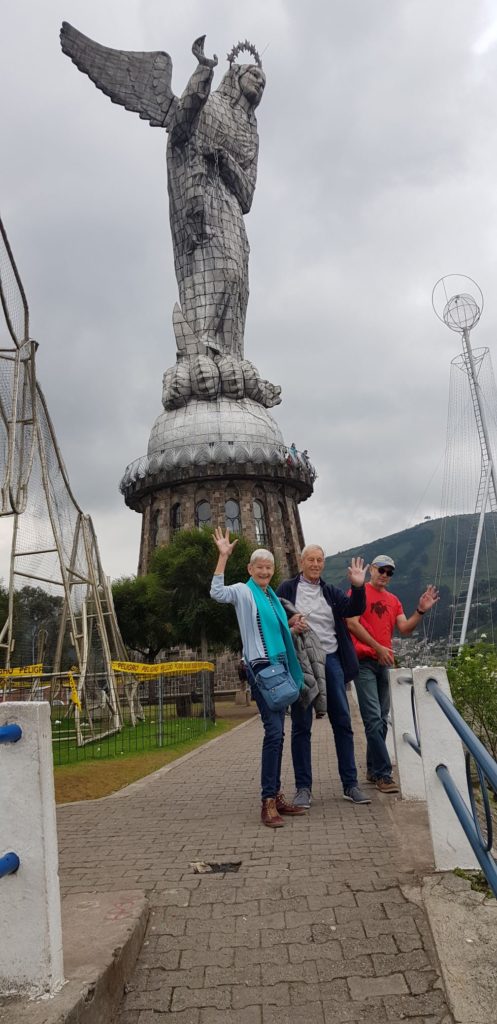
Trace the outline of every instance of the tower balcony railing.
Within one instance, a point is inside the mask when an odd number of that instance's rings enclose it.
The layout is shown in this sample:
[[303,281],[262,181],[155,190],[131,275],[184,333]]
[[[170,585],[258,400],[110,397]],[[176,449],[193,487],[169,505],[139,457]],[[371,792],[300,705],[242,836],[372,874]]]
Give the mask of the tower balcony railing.
[[119,486],[120,491],[124,494],[130,486],[151,476],[177,469],[210,464],[231,462],[239,464],[252,462],[256,464],[268,463],[276,466],[287,467],[289,476],[299,475],[313,483],[317,476],[315,468],[311,462],[307,450],[299,451],[297,447],[247,441],[220,441],[183,445],[160,449],[150,455],[146,454],[134,460],[127,466]]

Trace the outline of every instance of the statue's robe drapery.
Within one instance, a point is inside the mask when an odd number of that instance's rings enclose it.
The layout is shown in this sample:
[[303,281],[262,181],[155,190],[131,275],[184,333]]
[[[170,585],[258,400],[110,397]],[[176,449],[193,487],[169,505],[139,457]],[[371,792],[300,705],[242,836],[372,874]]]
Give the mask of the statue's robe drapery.
[[165,51],[141,52],[117,50],[103,46],[64,22],[61,31],[61,44],[64,51],[83,72],[113,101],[168,132],[167,160],[171,226],[175,266],[183,317],[199,344],[198,352],[205,351],[204,342],[210,346],[211,352],[243,359],[244,326],[248,299],[248,264],[249,248],[243,217],[250,209],[256,182],[258,150],[257,124],[254,109],[259,99],[251,99],[241,80],[253,65],[231,65],[215,93],[210,92],[215,62],[203,58],[203,36],[196,41],[192,50],[199,58],[199,63],[180,99],[175,96],[171,88],[172,60]]
[[183,315],[196,335],[207,339],[223,353],[243,359],[243,339],[248,296],[248,268],[249,246],[243,218],[250,209],[256,184],[258,149],[258,138],[255,114],[241,94],[239,79],[248,66],[232,67],[224,77],[218,89],[211,94],[212,69],[199,65],[177,105],[169,133],[167,160],[171,228],[176,272]]

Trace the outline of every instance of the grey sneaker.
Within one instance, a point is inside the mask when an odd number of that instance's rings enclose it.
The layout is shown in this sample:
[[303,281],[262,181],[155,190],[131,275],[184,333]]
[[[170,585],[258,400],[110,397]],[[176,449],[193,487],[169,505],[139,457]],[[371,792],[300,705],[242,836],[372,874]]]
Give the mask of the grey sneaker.
[[356,785],[357,786],[350,787],[344,790],[344,799],[353,802],[357,804],[371,804],[371,799],[366,794],[362,792],[360,788]]
[[310,808],[312,799],[311,790],[308,788],[301,788],[296,790],[296,792],[292,802],[293,806],[302,808],[306,809]]

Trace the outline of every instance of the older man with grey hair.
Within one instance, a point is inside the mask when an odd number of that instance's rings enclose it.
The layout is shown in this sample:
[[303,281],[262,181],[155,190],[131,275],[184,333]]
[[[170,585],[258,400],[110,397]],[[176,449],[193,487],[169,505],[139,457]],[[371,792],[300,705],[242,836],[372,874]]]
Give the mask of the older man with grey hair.
[[[370,804],[370,799],[359,789],[354,751],[353,733],[345,684],[357,675],[359,669],[357,657],[344,618],[361,615],[365,607],[365,574],[367,570],[361,558],[353,558],[347,574],[352,588],[349,595],[321,579],[326,557],[323,548],[315,544],[309,544],[302,550],[300,574],[282,583],[277,590],[278,597],[291,602],[298,612],[288,623],[296,634],[310,628],[317,634],[326,656],[325,670],[326,674],[327,711],[333,732],[340,776],[346,800],[359,804]],[[292,706],[292,757],[295,775],[296,793],[293,804],[305,808],[310,807],[312,795],[311,731],[313,710],[311,706],[306,709],[298,702]]]

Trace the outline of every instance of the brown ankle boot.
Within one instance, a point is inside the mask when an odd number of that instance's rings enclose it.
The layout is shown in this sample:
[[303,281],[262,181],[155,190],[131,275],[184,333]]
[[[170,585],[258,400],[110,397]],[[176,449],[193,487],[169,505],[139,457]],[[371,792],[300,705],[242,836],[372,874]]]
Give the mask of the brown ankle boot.
[[262,823],[267,826],[273,828],[283,827],[284,823],[277,810],[275,798],[267,798],[262,801],[261,818]]
[[275,799],[276,809],[279,815],[300,815],[306,813],[304,809],[288,802],[282,792],[277,794]]

